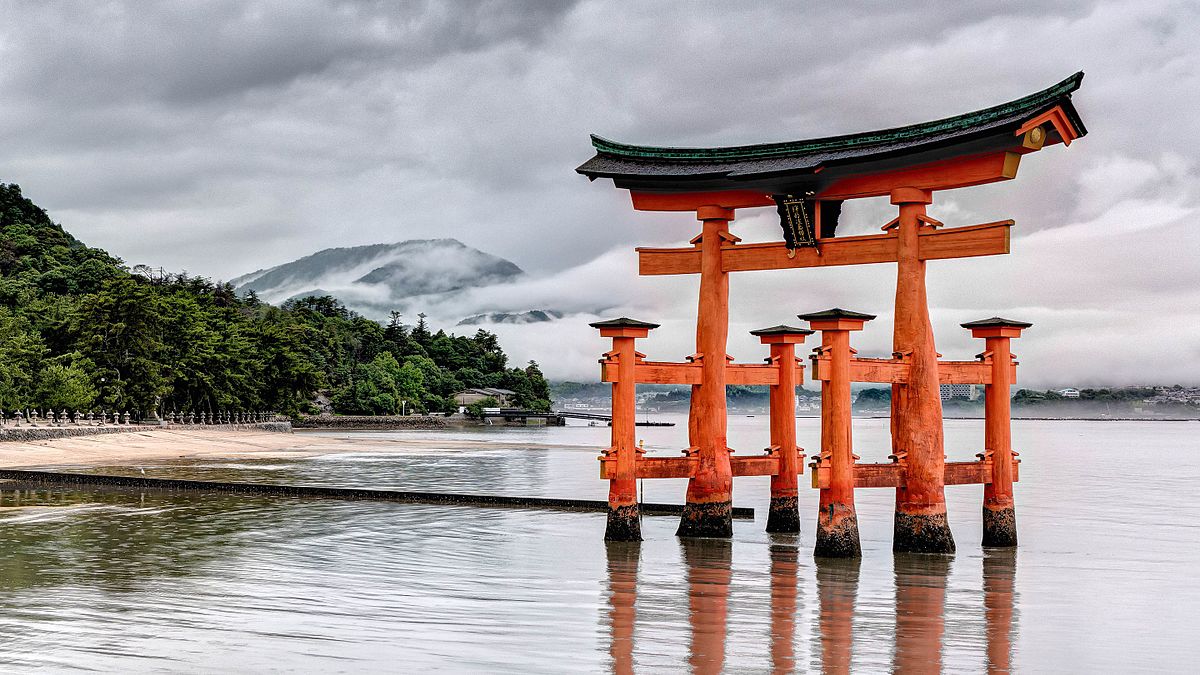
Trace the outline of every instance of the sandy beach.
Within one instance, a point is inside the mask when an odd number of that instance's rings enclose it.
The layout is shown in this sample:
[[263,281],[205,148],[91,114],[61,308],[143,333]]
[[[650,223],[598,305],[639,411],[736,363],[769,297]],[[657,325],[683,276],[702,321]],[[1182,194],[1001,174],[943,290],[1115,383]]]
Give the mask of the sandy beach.
[[355,452],[402,452],[407,453],[488,447],[487,443],[459,440],[438,440],[436,449],[431,449],[428,439],[406,439],[396,435],[386,438],[368,436],[358,437],[353,432],[340,434],[263,432],[246,430],[188,429],[177,430],[157,429],[137,432],[73,437],[31,442],[14,441],[0,442],[0,468],[85,467],[143,463],[177,459],[279,459],[312,457],[329,454]]
[[36,442],[0,442],[0,467],[99,466],[184,458],[232,459],[309,457],[334,452],[377,450],[391,444],[375,439],[348,440],[315,435],[268,432],[188,429],[184,430],[155,430],[140,432],[63,438]]

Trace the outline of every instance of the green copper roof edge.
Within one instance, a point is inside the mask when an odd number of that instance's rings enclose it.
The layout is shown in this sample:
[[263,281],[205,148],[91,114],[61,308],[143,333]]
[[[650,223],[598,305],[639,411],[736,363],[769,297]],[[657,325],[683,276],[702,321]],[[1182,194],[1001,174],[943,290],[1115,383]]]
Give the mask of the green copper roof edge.
[[875,145],[897,140],[908,140],[956,129],[966,128],[1025,110],[1033,112],[1072,93],[1080,87],[1084,73],[1080,71],[1052,86],[1040,91],[1000,105],[939,120],[882,130],[807,140],[764,144],[710,148],[686,148],[643,146],[621,143],[591,134],[592,145],[599,154],[629,158],[692,160],[739,160],[793,155]]

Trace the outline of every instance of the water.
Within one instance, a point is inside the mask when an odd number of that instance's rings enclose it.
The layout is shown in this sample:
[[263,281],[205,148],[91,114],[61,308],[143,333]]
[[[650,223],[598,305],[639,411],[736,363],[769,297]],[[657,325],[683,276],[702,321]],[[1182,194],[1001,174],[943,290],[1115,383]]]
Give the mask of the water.
[[[948,506],[960,553],[952,558],[893,555],[890,549],[892,490],[859,490],[857,496],[864,554],[861,562],[816,562],[811,556],[816,490],[802,492],[804,532],[796,538],[762,533],[769,486],[764,478],[737,478],[735,503],[758,509],[757,521],[736,521],[733,541],[678,541],[673,517],[645,517],[642,545],[603,543],[604,514],[200,495],[4,491],[0,498],[0,662],[16,667],[137,672],[415,672],[736,672],[963,672],[1115,672],[1191,670],[1200,654],[1196,625],[1200,615],[1200,504],[1192,497],[1200,470],[1200,423],[1015,421],[1014,444],[1024,459],[1016,492],[1021,547],[1015,554],[980,550],[980,486],[947,487]],[[596,458],[609,429],[582,427],[371,433],[401,440],[406,449],[285,461],[179,462],[144,467],[149,475],[604,499]],[[949,459],[972,459],[982,440],[981,421],[949,420],[946,433]],[[855,420],[856,449],[866,462],[885,460],[888,420]],[[731,442],[739,452],[755,453],[767,445],[766,416],[731,418]],[[676,454],[687,431],[683,427],[638,429],[652,453]],[[647,481],[645,500],[680,502],[684,481]],[[817,448],[816,420],[799,421],[800,443]],[[137,473],[137,467],[105,467],[103,472]]]

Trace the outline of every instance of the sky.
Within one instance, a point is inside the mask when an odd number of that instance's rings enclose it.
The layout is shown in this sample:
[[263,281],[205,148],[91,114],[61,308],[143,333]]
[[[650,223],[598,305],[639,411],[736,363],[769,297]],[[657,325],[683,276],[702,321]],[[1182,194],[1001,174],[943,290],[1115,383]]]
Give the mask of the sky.
[[[928,212],[951,227],[1011,218],[1016,221],[1010,256],[930,263],[929,293],[939,350],[949,358],[971,358],[980,348],[957,323],[997,315],[1035,322],[1014,349],[1022,361],[1020,383],[1035,386],[1200,383],[1200,243],[1197,151],[1200,147],[1200,4],[1192,2],[864,2],[811,3],[521,2],[18,2],[0,2],[0,182],[14,182],[78,238],[133,263],[225,279],[331,247],[449,236],[512,261],[530,273],[514,287],[464,292],[461,309],[564,308],[568,317],[550,324],[497,328],[515,362],[536,358],[551,377],[594,380],[603,343],[586,324],[602,311],[662,323],[642,349],[656,359],[675,360],[693,351],[696,279],[636,276],[635,246],[681,245],[699,231],[694,216],[633,212],[627,194],[573,173],[592,154],[588,133],[638,144],[706,146],[789,140],[897,126],[974,110],[1039,90],[1081,69],[1087,74],[1074,102],[1091,133],[1068,148],[1058,144],[1025,158],[1015,181],[939,194]],[[854,342],[862,354],[889,353],[895,266],[743,273],[733,278],[730,353],[745,362],[765,355],[746,331],[836,305],[880,315]],[[895,215],[884,199],[848,203],[838,234],[872,233]],[[732,229],[747,242],[779,239],[774,213],[764,209],[740,211]]]

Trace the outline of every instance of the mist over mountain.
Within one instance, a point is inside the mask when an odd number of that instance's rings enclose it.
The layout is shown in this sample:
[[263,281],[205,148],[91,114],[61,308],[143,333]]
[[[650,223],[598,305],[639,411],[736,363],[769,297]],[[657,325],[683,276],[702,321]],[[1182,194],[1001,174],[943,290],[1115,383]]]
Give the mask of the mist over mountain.
[[517,313],[497,312],[473,315],[458,322],[457,326],[472,326],[490,324],[527,324],[548,322],[563,318],[565,313],[555,310],[531,310]]
[[373,318],[384,318],[392,311],[415,312],[444,301],[448,297],[464,290],[509,283],[522,277],[525,273],[513,262],[468,246],[455,239],[410,240],[395,243],[326,249],[291,262],[237,277],[231,281],[239,293],[253,291],[264,300],[275,303],[310,295],[333,295],[353,310]]

